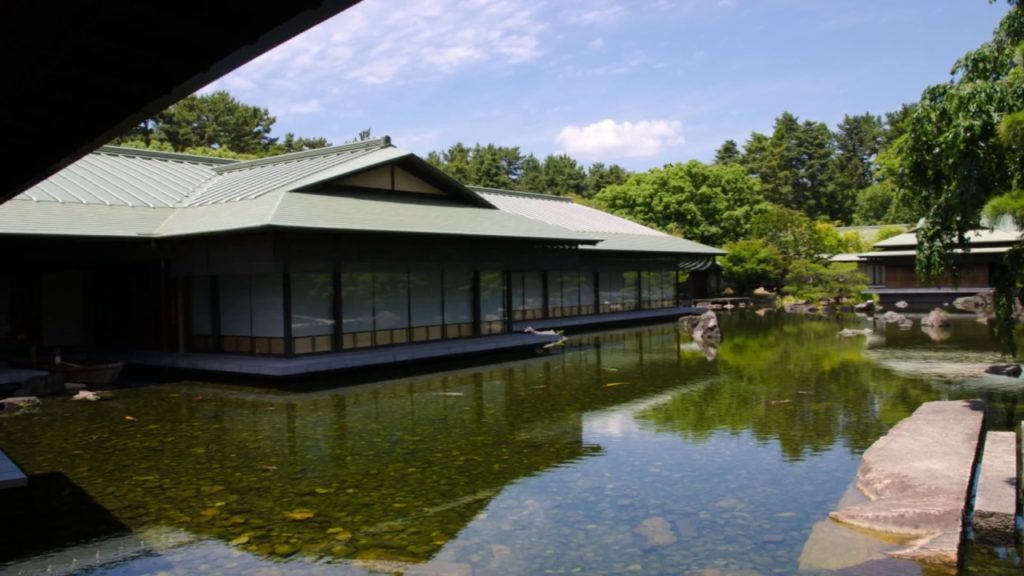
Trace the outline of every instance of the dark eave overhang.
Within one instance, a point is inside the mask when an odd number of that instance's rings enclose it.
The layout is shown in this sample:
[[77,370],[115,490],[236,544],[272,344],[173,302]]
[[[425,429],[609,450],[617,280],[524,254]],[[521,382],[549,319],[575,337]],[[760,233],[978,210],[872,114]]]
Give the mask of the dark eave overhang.
[[189,0],[144,2],[121,0],[82,3],[6,2],[0,5],[0,42],[9,89],[0,91],[0,130],[5,169],[0,176],[0,202],[5,201],[102,145],[134,125],[270,49],[356,4],[359,0],[297,0],[257,4],[235,0],[216,2]]

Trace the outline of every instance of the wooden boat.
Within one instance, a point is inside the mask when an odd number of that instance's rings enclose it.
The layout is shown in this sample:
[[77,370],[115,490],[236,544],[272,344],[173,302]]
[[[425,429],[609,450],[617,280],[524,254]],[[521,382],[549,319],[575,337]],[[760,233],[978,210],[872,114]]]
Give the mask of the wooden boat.
[[117,380],[124,366],[124,362],[90,363],[79,364],[61,361],[56,361],[51,370],[63,377],[64,382],[84,384],[109,384]]

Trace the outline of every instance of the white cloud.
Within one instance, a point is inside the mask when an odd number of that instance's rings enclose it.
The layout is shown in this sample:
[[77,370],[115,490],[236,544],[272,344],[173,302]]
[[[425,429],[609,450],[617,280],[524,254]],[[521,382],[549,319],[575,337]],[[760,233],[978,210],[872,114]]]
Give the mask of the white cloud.
[[627,121],[619,123],[611,119],[607,119],[584,126],[569,125],[562,128],[556,140],[562,151],[570,155],[588,158],[640,157],[657,155],[667,147],[682,144],[684,140],[681,134],[682,123],[678,121],[660,120],[644,120],[634,123]]
[[491,68],[515,65],[541,56],[541,36],[547,25],[536,14],[533,4],[525,0],[374,0],[360,3],[258,58],[216,83],[242,92],[267,89],[268,85],[281,91],[294,93],[297,99],[308,99],[310,86],[323,87],[353,82],[372,85],[409,83],[429,79],[484,63]]

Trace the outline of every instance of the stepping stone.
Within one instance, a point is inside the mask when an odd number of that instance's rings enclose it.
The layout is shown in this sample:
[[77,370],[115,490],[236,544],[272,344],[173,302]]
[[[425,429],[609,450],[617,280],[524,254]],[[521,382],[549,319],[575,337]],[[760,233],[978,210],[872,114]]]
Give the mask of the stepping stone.
[[979,400],[931,402],[925,403],[910,416],[901,421],[864,453],[857,474],[857,486],[870,502],[842,507],[829,515],[836,521],[878,532],[913,538],[907,548],[889,553],[889,556],[955,568],[958,557],[962,518],[984,416],[984,402]]
[[1016,432],[988,432],[986,438],[982,460],[980,478],[975,500],[973,523],[976,538],[979,542],[992,545],[1012,545],[1014,533],[1017,491],[1017,468],[1016,464],[1017,452]]

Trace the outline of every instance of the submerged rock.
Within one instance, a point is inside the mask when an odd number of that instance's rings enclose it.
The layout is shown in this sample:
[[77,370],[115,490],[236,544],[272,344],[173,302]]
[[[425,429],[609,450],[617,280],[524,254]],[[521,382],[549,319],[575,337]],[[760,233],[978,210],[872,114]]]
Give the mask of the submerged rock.
[[940,327],[927,326],[922,324],[921,331],[929,337],[934,342],[942,342],[949,339],[951,335],[950,331]]
[[945,311],[939,308],[934,308],[921,322],[922,326],[937,327],[946,327],[950,326],[949,314]]
[[838,338],[850,338],[858,336],[869,336],[873,334],[873,330],[869,328],[859,329],[851,329],[847,328],[842,330],[838,334]]
[[993,365],[986,369],[985,372],[991,374],[1016,378],[1019,378],[1022,372],[1021,364],[1011,364]]
[[657,516],[653,516],[643,521],[641,524],[634,528],[633,532],[645,537],[647,546],[657,547],[669,545],[676,543],[677,539],[668,521],[661,517]]

